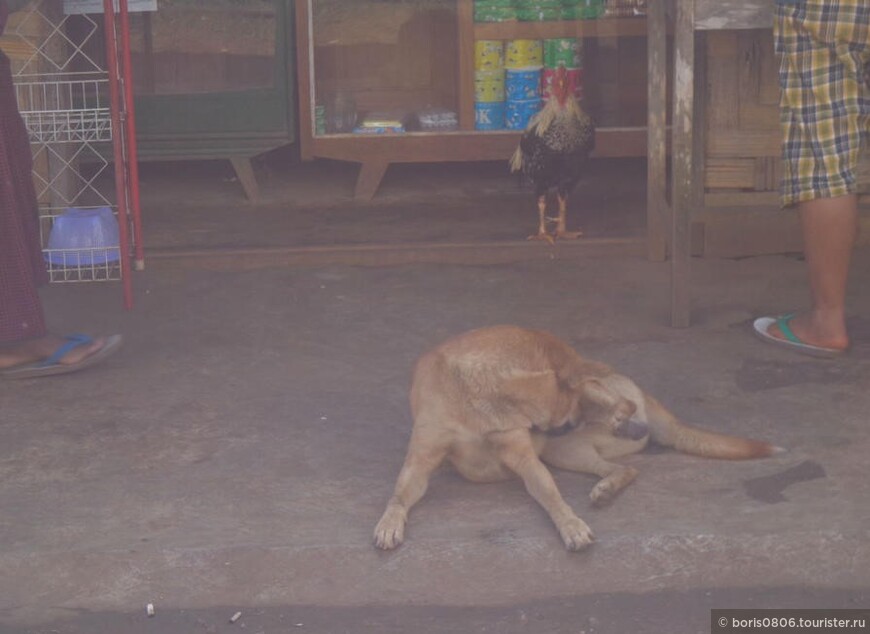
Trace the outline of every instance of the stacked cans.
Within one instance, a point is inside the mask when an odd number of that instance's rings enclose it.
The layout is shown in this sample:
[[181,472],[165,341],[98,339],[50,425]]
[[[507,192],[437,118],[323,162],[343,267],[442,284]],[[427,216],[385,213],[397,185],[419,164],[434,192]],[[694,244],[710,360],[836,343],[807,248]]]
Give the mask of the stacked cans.
[[505,50],[504,43],[499,40],[476,40],[475,45],[475,128],[479,130],[495,130],[504,128],[505,116]]
[[515,5],[517,9],[517,19],[521,21],[549,21],[560,20],[562,17],[562,0],[515,0]]
[[517,10],[515,6],[514,0],[474,0],[474,22],[499,22],[517,19]]
[[579,102],[583,96],[583,53],[582,40],[575,38],[557,38],[544,40],[543,100],[547,100],[551,97],[557,68],[564,67],[567,72],[568,89]]
[[562,4],[562,20],[595,19],[601,17],[604,11],[605,0],[561,0]]
[[[591,19],[600,17],[604,14],[606,2],[608,7],[607,17],[636,14],[642,11],[638,7],[645,7],[647,0],[474,0],[474,22],[500,22],[513,20],[528,21],[545,21]],[[619,5],[626,8],[614,13],[609,5]]]
[[479,130],[495,130],[505,128],[513,130],[524,130],[531,119],[541,108],[545,100],[551,97],[557,68],[564,67],[567,72],[568,89],[578,100],[582,99],[583,52],[582,41],[576,38],[559,38],[544,40],[517,39],[504,42],[496,40],[479,40],[475,42],[475,128]]
[[529,121],[540,109],[542,104],[541,93],[541,72],[543,65],[543,44],[541,40],[523,40],[507,40],[505,56],[506,76],[505,82],[506,99],[505,128],[516,130],[525,129]]

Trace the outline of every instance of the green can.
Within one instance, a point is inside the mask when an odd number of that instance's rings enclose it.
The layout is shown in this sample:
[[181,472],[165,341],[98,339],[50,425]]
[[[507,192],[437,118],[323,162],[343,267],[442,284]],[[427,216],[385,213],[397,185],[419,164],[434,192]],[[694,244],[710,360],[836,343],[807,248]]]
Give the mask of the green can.
[[563,5],[562,0],[517,0],[514,4],[518,9],[528,9],[532,10],[543,9],[550,9],[561,8]]
[[519,21],[555,21],[562,19],[562,7],[557,7],[551,8],[537,7],[533,8],[517,9],[517,17]]
[[556,68],[560,65],[570,69],[583,67],[582,48],[582,42],[576,38],[556,38],[554,39],[547,39],[543,41],[544,53],[544,66],[548,68]]
[[576,16],[570,19],[596,19],[602,16],[604,12],[604,0],[582,0],[575,8],[571,9],[564,7],[563,12],[574,12]]
[[474,22],[501,22],[517,19],[517,11],[514,7],[492,6],[481,5],[474,8]]

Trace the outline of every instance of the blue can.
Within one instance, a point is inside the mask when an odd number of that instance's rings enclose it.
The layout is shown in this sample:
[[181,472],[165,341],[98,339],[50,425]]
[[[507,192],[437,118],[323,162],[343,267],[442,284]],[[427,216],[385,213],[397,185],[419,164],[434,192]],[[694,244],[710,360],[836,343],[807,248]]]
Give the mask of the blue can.
[[505,118],[505,127],[514,130],[520,130],[525,129],[534,115],[541,109],[542,103],[542,99],[538,98],[537,99],[510,101],[507,102]]
[[506,99],[509,101],[525,101],[541,98],[541,68],[535,67],[534,68],[512,69],[507,69],[506,74],[505,83]]
[[505,128],[505,102],[475,102],[475,129],[480,130],[497,130]]

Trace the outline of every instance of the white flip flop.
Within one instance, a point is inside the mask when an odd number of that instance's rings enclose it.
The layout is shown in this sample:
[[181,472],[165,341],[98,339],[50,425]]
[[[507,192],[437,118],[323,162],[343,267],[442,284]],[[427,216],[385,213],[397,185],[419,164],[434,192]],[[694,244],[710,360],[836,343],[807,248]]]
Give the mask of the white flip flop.
[[[800,353],[821,358],[835,358],[843,355],[846,351],[837,349],[816,346],[802,342],[792,331],[787,323],[796,315],[792,313],[777,317],[761,317],[754,320],[753,327],[755,334],[762,340],[768,343]],[[777,325],[785,337],[784,339],[769,334],[768,330],[773,325]]]

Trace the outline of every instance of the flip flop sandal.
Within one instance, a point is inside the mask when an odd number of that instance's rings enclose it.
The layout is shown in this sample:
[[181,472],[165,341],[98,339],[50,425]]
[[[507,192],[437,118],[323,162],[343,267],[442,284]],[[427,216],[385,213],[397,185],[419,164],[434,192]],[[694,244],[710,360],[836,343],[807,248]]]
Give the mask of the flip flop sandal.
[[[846,352],[842,350],[811,345],[800,340],[793,332],[788,324],[796,314],[793,313],[777,317],[759,317],[753,323],[754,332],[763,341],[783,348],[787,348],[800,353],[821,358],[832,358],[841,356]],[[773,325],[777,325],[785,338],[780,338],[769,334],[768,330]]]
[[124,338],[120,335],[114,335],[107,337],[103,346],[97,351],[74,364],[64,364],[59,362],[63,357],[76,348],[88,345],[93,342],[92,338],[86,335],[74,334],[65,337],[66,342],[57,348],[51,356],[41,361],[15,367],[0,371],[0,375],[5,379],[20,379],[59,375],[76,372],[98,364],[118,351],[122,344]]

